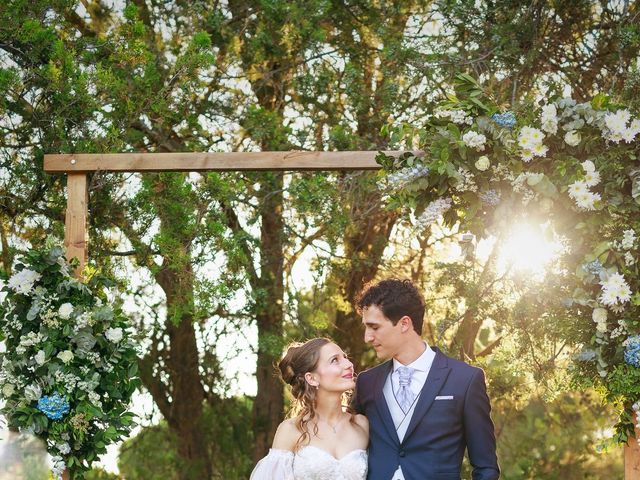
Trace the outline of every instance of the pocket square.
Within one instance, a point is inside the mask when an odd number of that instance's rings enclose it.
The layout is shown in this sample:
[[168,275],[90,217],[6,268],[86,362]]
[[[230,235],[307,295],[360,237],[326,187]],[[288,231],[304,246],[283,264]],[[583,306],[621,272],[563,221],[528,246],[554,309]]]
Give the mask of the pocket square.
[[445,396],[437,396],[436,395],[435,400],[452,400],[455,398],[451,395],[447,395]]

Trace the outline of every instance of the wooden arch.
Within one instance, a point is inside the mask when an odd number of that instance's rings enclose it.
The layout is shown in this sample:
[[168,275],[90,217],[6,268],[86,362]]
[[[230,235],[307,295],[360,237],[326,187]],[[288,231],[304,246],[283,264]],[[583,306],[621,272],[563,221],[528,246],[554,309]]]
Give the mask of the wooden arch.
[[[65,246],[68,259],[77,258],[80,262],[79,272],[84,267],[88,256],[88,196],[87,173],[95,171],[130,172],[186,171],[325,171],[348,170],[378,170],[381,166],[375,161],[378,151],[354,151],[332,152],[290,151],[286,152],[184,153],[132,153],[110,154],[48,154],[44,156],[44,171],[51,173],[64,173],[68,174],[67,187],[67,206],[65,220]],[[640,428],[636,427],[635,436],[624,446],[624,471],[626,480],[640,480],[640,446],[636,440],[640,438]],[[386,151],[386,155],[398,155],[404,153],[400,151]]]

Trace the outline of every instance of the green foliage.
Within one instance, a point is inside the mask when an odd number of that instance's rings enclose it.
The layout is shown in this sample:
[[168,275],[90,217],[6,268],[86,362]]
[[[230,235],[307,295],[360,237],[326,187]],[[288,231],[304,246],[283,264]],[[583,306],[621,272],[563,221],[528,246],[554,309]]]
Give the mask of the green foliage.
[[[630,102],[640,99],[634,7],[620,12],[611,2],[587,1],[542,3],[533,8],[519,1],[352,2],[339,8],[327,0],[224,2],[151,2],[127,2],[15,1],[0,7],[0,43],[6,66],[0,71],[1,153],[1,205],[2,267],[9,274],[16,253],[40,242],[50,230],[62,237],[65,202],[64,180],[42,173],[43,152],[137,152],[230,151],[263,149],[344,150],[396,148],[406,134],[402,132],[391,140],[383,130],[390,124],[421,125],[438,101],[451,94],[462,99],[465,87],[452,88],[456,73],[483,74],[496,105],[545,92],[560,92],[565,84],[571,86],[577,99],[596,92],[623,93]],[[153,366],[159,377],[171,378],[161,347],[167,345],[168,328],[181,318],[216,333],[198,340],[201,378],[192,384],[193,392],[225,389],[216,354],[217,331],[244,333],[264,304],[295,321],[300,295],[289,274],[306,241],[317,254],[310,272],[316,286],[306,311],[323,330],[351,310],[349,292],[359,287],[353,277],[370,278],[387,267],[383,252],[397,214],[428,199],[400,200],[385,212],[371,176],[294,174],[281,187],[261,175],[209,174],[199,178],[117,175],[100,172],[90,175],[90,256],[106,271],[123,272],[122,266],[137,267],[146,284],[131,293],[140,313],[140,330],[159,353]],[[262,251],[260,203],[283,189],[284,205],[269,210],[288,212],[277,236],[283,239],[282,250]],[[449,181],[430,185],[441,196],[456,180],[450,146],[469,158],[475,156],[461,145],[455,128],[437,146],[437,169],[449,175]],[[261,260],[269,255],[284,259],[284,283],[259,281]],[[149,295],[169,273],[177,273],[168,284],[177,286],[166,323],[164,302],[149,301]],[[485,219],[481,202],[469,195],[467,214],[474,212],[478,230]],[[489,102],[475,95],[469,104],[470,111],[482,111]],[[570,162],[560,161],[557,175],[574,175]],[[359,334],[343,340],[354,352],[361,343]],[[412,139],[423,145],[425,131],[414,128]],[[442,18],[440,30],[429,30],[433,18]],[[339,325],[336,331],[354,332],[357,325]],[[270,356],[277,354],[278,343],[268,339]],[[451,209],[446,218],[452,225],[460,215]],[[495,148],[496,159],[506,157],[505,149]]]
[[[220,399],[214,404],[205,406],[203,417],[206,426],[203,440],[211,449],[211,455],[214,460],[214,469],[213,478],[236,480],[248,478],[252,465],[251,452],[252,432],[249,420],[251,413],[251,404],[247,398]],[[121,445],[118,465],[123,478],[131,480],[179,479],[181,470],[188,468],[176,453],[179,441],[163,420],[157,425],[143,428],[136,436],[128,440]]]
[[[521,318],[531,318],[531,310],[541,307],[537,328],[522,329],[529,338],[562,339],[574,348],[584,347],[586,356],[574,370],[576,375],[586,375],[596,384],[602,382],[610,402],[622,400],[629,415],[632,404],[640,399],[637,368],[625,365],[622,356],[623,341],[637,332],[637,325],[627,324],[627,319],[637,317],[637,307],[630,296],[638,287],[638,258],[634,254],[640,208],[629,187],[635,152],[634,138],[640,121],[604,96],[597,96],[589,103],[578,104],[572,99],[559,99],[542,107],[527,102],[513,106],[513,125],[500,125],[500,117],[486,116],[500,111],[474,79],[466,75],[457,75],[454,92],[426,125],[420,137],[423,156],[405,155],[395,159],[379,155],[378,160],[388,173],[387,188],[393,198],[389,208],[413,207],[418,228],[430,227],[442,215],[444,226],[481,237],[507,230],[508,224],[518,218],[549,223],[552,235],[560,236],[569,247],[555,268],[557,273],[546,277],[545,284],[559,292],[537,299],[527,294],[516,306],[516,319],[501,326],[517,326],[518,306],[526,308]],[[468,331],[479,333],[479,322],[470,319],[482,310],[482,297],[457,282],[454,269],[449,269],[453,276],[443,276],[468,303],[466,312],[457,319],[444,319],[444,331],[459,320],[462,324],[452,343],[466,355],[473,355]],[[414,131],[401,124],[393,131],[413,143]],[[618,423],[618,436],[634,430],[631,422]],[[611,297],[613,281],[620,282],[620,289]],[[487,317],[496,318],[489,310]],[[576,275],[562,274],[576,271]]]
[[116,474],[108,472],[101,468],[95,468],[88,471],[84,476],[84,480],[122,480],[122,477]]
[[614,413],[600,406],[596,396],[591,393],[567,393],[550,402],[533,397],[524,408],[514,411],[508,403],[493,400],[493,416],[499,436],[498,441],[498,456],[502,470],[501,477],[507,479],[541,479],[550,480],[561,479],[572,480],[614,478],[623,478],[622,449],[619,445],[615,451],[607,453],[601,452],[597,446],[604,441],[600,434],[613,421]]

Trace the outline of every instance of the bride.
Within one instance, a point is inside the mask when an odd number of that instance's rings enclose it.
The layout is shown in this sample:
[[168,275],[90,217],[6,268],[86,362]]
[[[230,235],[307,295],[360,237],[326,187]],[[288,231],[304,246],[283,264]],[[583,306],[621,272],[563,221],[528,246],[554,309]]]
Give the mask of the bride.
[[289,347],[279,366],[281,377],[290,386],[294,401],[294,416],[282,422],[277,429],[272,447],[266,457],[259,461],[249,480],[365,480],[367,471],[368,422],[365,416],[350,413],[343,404],[344,393],[355,387],[353,366],[339,346],[325,338],[314,338],[303,344],[295,344]]

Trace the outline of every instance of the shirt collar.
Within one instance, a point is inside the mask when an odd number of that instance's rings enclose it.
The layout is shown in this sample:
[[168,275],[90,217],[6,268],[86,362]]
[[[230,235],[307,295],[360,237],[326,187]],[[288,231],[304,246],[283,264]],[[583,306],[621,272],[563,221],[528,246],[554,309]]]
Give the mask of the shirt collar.
[[[431,364],[435,355],[435,353],[429,346],[425,341],[425,351],[414,361],[410,364],[405,366],[415,370],[420,371],[426,372]],[[406,365],[404,365],[398,361],[394,357],[393,362],[393,372],[395,373],[398,367]]]

